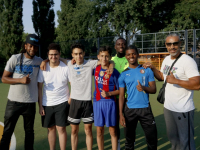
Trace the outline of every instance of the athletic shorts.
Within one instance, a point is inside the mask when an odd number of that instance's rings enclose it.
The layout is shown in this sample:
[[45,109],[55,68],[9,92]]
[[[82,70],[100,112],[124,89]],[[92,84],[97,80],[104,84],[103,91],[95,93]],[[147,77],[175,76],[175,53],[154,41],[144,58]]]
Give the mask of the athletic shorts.
[[92,124],[94,120],[93,117],[93,110],[92,101],[85,101],[72,99],[71,101],[70,108],[69,112],[68,121],[70,124],[79,125],[81,120],[81,117],[83,122],[85,124]]
[[105,124],[107,127],[116,126],[116,111],[117,113],[116,106],[116,102],[111,100],[106,100],[108,101],[104,100],[102,102],[101,100],[97,102],[93,102],[94,116],[94,125],[96,126],[103,127]]
[[55,126],[59,126],[64,127],[69,125],[68,120],[67,122],[68,113],[69,115],[69,110],[70,106],[67,101],[66,102],[53,106],[43,106],[45,113],[44,117],[43,115],[42,118],[42,126],[47,128],[57,125]]

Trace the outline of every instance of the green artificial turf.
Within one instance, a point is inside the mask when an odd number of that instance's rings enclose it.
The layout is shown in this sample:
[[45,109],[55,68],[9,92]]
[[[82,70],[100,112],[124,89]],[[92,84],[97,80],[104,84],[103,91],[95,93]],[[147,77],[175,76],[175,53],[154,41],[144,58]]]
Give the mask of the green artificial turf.
[[[158,103],[156,99],[157,94],[162,84],[162,82],[156,82],[157,86],[157,92],[156,94],[150,95],[150,101],[153,113],[154,113],[155,118],[157,126],[158,134],[158,149],[161,150],[166,150],[170,149],[170,144],[167,138],[164,118],[163,113],[163,105]],[[35,140],[34,149],[37,150],[47,150],[49,149],[47,137],[47,129],[41,127],[41,118],[39,114],[38,107],[37,105],[35,124]],[[200,105],[199,101],[200,97],[200,92],[195,90],[194,95],[194,101],[196,109],[195,112],[194,126],[195,128],[195,138],[196,148],[200,150],[200,118],[199,120],[200,114]],[[0,103],[0,121],[3,122],[3,119],[5,111],[7,99],[7,95],[9,87],[9,85],[0,83],[0,96],[1,94]],[[23,120],[21,116],[17,124],[14,132],[16,137],[17,143],[16,150],[20,150],[24,149],[23,147],[24,139]],[[139,123],[138,122],[136,137],[135,149],[138,150],[146,150],[147,148],[144,134],[142,129]],[[86,148],[85,139],[84,126],[82,123],[80,124],[79,133],[78,150],[85,150]],[[110,150],[111,148],[111,143],[108,128],[105,128],[104,140],[105,150]],[[94,150],[98,149],[96,139],[96,130],[94,126],[93,127],[93,148]],[[71,130],[69,125],[67,128],[68,140],[66,149],[71,149],[71,145],[70,136]],[[121,149],[124,149],[125,138],[124,137],[123,129],[121,126]],[[59,144],[57,139],[56,148],[58,150],[59,148]]]

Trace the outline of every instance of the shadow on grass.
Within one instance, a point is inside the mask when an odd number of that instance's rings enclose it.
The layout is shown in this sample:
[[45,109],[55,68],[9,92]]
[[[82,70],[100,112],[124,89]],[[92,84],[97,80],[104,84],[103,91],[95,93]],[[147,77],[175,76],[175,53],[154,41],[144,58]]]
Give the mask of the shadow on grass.
[[[166,128],[165,123],[164,116],[163,114],[156,117],[155,118],[157,126],[158,136],[158,149],[161,150],[167,150],[171,149],[171,145],[167,137],[166,132]],[[139,122],[136,130],[136,134],[135,149],[138,150],[147,150],[147,146],[145,136],[142,128]],[[199,115],[200,117],[200,112],[195,110],[195,116],[194,120],[195,120],[194,124],[195,134],[194,138],[195,138],[196,149],[199,150],[200,150],[200,122]],[[104,144],[105,150],[110,150],[112,149],[111,145],[110,134],[108,133],[104,135]],[[125,145],[124,130],[123,128],[120,129],[121,137],[120,143],[121,145],[121,150],[123,150],[125,149]],[[99,148],[97,146],[93,148],[95,149],[95,150]],[[95,137],[94,141],[96,139]]]
[[[171,148],[171,145],[167,138],[165,125],[164,116],[162,115],[158,115],[160,116],[155,117],[158,133],[158,149],[161,150],[167,150]],[[34,149],[37,150],[48,150],[49,148],[47,137],[47,129],[43,128],[42,127],[37,125],[37,129],[35,125],[35,140]],[[146,142],[145,138],[144,133],[141,127],[138,122],[138,126],[136,130],[136,136],[135,149],[138,150],[146,150],[147,148]],[[196,150],[200,150],[200,121],[199,119],[200,113],[199,111],[195,111],[195,123],[194,121],[195,136]],[[24,149],[23,146],[24,133],[23,128],[22,118],[21,118],[18,123],[19,128],[18,126],[18,132],[20,132],[21,136],[20,137],[21,142],[17,144],[17,149],[15,150],[20,150]],[[86,149],[85,136],[84,129],[79,129],[83,132],[79,132],[79,135],[78,150],[84,150]],[[104,144],[105,150],[108,150],[112,149],[111,144],[110,135],[108,129],[109,128],[105,128],[104,140]],[[120,142],[121,146],[121,150],[125,149],[125,145],[124,130],[122,127],[120,130],[121,136],[121,140]],[[96,139],[96,129],[93,125],[93,150],[97,150],[98,149]],[[71,142],[70,137],[71,133],[71,129],[68,125],[67,130],[68,137],[67,145],[66,149],[71,149]],[[59,146],[58,138],[57,137],[56,145],[56,149],[60,149]],[[80,128],[84,125],[81,124]],[[17,141],[19,140],[18,138]]]
[[[167,137],[166,132],[166,128],[163,114],[160,115],[155,117],[156,122],[157,126],[158,136],[158,150],[168,150],[172,147]],[[39,127],[39,129],[37,125],[37,129],[35,129],[36,135],[36,137],[40,136],[40,140],[36,140],[39,138],[35,138],[35,142],[34,147],[35,150],[48,150],[49,148],[47,137],[47,132],[44,132],[45,128]],[[136,136],[135,149],[138,150],[147,150],[146,140],[144,134],[143,130],[139,122],[136,131]],[[195,120],[194,124],[195,132],[195,136],[196,150],[200,150],[200,122],[199,115],[200,117],[200,112],[195,110]],[[82,131],[83,132],[79,132],[78,150],[86,150],[85,135],[83,127],[83,124],[80,124],[80,131]],[[108,128],[105,127],[104,142],[104,149],[106,150],[110,150],[112,149],[111,144],[111,140]],[[120,131],[121,136],[120,140],[121,150],[125,149],[124,129],[121,126]],[[97,150],[98,148],[96,140],[96,127],[93,126],[93,150]],[[71,132],[71,128],[69,125],[67,128],[68,139],[66,149],[71,149],[71,142],[70,138]],[[19,150],[24,149],[22,144],[18,145],[16,150]],[[56,145],[56,149],[60,149],[59,146],[59,142],[57,137]],[[41,134],[42,133],[46,135],[40,135],[40,131],[41,130],[42,130]],[[24,133],[25,132],[21,133],[24,134]]]

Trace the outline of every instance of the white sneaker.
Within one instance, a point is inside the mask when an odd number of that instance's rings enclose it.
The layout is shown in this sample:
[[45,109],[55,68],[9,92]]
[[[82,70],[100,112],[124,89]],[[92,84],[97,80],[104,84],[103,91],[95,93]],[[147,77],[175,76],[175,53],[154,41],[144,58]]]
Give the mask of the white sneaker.
[[117,150],[120,150],[120,139],[118,139],[118,146]]

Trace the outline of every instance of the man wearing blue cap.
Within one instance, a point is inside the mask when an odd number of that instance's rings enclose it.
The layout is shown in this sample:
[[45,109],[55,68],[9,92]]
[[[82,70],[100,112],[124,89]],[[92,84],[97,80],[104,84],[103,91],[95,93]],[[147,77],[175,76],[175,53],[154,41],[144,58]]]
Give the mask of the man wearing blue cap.
[[20,54],[16,54],[11,56],[6,65],[2,78],[2,82],[10,85],[8,96],[8,100],[5,112],[4,121],[4,129],[2,138],[0,144],[0,149],[5,150],[9,150],[9,146],[12,134],[13,134],[15,126],[17,122],[20,115],[22,115],[24,120],[25,140],[25,150],[33,150],[34,138],[34,123],[36,107],[35,104],[38,100],[38,94],[37,79],[39,68],[39,66],[42,61],[42,59],[36,56],[35,56],[38,50],[39,44],[39,39],[37,35],[33,34],[29,34],[26,38],[25,44],[23,45],[22,50]]

